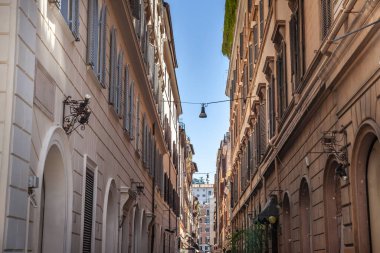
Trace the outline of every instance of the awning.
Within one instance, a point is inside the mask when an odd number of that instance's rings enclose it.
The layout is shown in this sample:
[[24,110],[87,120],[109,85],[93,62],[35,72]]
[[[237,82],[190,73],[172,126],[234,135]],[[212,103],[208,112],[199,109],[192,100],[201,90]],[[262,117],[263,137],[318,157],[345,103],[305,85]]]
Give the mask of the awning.
[[277,202],[277,197],[274,195],[273,194],[267,202],[260,214],[256,217],[254,221],[256,222],[263,223],[269,223],[269,217],[272,216],[278,218],[279,214],[279,210]]

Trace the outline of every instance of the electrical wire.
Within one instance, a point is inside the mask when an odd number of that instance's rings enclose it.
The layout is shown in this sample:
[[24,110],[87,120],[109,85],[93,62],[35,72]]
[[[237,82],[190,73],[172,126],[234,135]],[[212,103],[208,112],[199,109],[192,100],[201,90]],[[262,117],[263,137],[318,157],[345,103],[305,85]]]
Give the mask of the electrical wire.
[[227,102],[239,100],[244,100],[249,98],[253,98],[256,96],[246,96],[248,97],[243,97],[231,99],[219,100],[215,101],[203,102],[198,102],[186,101],[176,102],[178,101],[163,100],[163,102],[173,103],[180,104],[189,104],[202,105],[206,106],[210,104],[222,103]]

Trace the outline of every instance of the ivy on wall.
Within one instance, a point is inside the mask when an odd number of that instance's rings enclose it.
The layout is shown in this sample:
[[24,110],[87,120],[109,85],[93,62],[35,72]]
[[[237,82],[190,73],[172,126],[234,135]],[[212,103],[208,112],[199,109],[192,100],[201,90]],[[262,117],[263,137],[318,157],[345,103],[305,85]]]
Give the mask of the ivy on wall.
[[225,5],[224,27],[223,36],[222,50],[222,54],[230,58],[233,40],[235,24],[236,20],[236,11],[238,3],[238,1],[236,0],[226,0]]

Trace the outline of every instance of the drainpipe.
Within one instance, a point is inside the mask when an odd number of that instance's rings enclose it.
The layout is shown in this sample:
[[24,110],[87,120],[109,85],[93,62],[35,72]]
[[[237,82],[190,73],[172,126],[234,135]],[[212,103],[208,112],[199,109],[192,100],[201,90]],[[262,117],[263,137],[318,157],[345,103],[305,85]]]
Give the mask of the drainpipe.
[[[152,212],[152,216],[154,220],[155,218],[155,183],[156,179],[155,172],[156,170],[154,169],[153,176],[152,193],[152,208],[151,206]],[[154,222],[155,223],[153,220],[152,230],[151,243],[151,253],[155,252],[154,251],[154,248],[155,232]],[[154,161],[154,168],[157,166],[156,162],[156,158]],[[155,129],[153,125],[153,132],[154,130]]]
[[327,39],[324,43],[321,48],[321,53],[324,54],[326,53],[333,41],[336,35],[339,31],[341,27],[346,20],[348,16],[352,10],[356,2],[356,0],[350,0],[346,5],[346,6],[340,9],[340,14],[338,19],[337,19],[336,23],[329,34]]

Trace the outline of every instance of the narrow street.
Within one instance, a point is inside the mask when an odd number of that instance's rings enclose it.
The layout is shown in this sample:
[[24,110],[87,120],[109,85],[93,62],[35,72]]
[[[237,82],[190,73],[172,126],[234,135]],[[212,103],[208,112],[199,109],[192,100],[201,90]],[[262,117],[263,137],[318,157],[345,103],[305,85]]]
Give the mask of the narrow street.
[[191,0],[0,0],[0,105],[3,109],[0,113],[0,252],[45,253],[239,253],[380,252],[380,223],[377,219],[380,209],[380,111],[380,0]]

